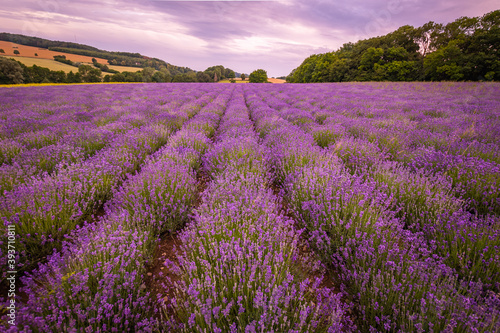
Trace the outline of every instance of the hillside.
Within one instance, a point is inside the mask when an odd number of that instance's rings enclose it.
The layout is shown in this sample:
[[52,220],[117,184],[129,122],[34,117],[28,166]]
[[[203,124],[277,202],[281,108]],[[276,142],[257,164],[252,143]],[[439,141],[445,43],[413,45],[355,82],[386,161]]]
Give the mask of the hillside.
[[91,60],[85,62],[91,62],[92,57],[98,59],[98,62],[104,64],[117,65],[142,68],[151,67],[157,70],[164,68],[168,69],[172,76],[185,73],[194,72],[191,68],[176,66],[159,59],[145,56],[138,53],[120,52],[112,52],[103,50],[87,45],[69,42],[58,41],[54,41],[41,38],[3,32],[0,35],[0,41],[13,43],[38,48],[47,49],[55,54],[68,54],[82,56]]
[[[0,49],[4,50],[5,53],[0,53],[0,55],[13,56],[33,58],[54,60],[54,56],[61,55],[67,56],[65,58],[74,62],[88,63],[92,63],[92,57],[68,53],[60,52],[53,51],[45,48],[29,46],[11,42],[5,41],[0,40]],[[105,59],[101,58],[95,58],[97,62],[102,64],[106,64],[109,62]],[[20,53],[15,55],[14,51],[18,51]]]

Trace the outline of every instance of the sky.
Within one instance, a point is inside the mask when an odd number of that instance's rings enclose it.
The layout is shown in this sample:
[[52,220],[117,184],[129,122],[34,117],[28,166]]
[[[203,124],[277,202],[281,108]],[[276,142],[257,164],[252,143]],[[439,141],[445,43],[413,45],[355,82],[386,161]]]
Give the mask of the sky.
[[403,25],[420,26],[429,21],[448,23],[462,16],[481,16],[500,7],[497,0],[358,0],[340,1],[336,0],[208,1],[121,0],[3,0],[0,9],[0,32],[16,33],[49,39],[82,43],[110,51],[138,52],[144,55],[161,59],[178,66],[183,66],[200,71],[215,65],[222,65],[241,73],[249,73],[256,69],[265,69],[270,77],[286,76],[311,54],[334,51],[345,43],[387,34]]

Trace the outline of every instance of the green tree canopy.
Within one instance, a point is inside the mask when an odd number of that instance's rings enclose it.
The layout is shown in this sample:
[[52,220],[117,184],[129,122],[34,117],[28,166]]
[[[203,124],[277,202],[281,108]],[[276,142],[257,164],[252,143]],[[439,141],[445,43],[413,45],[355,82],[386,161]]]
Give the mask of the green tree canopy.
[[0,57],[0,84],[19,84],[24,82],[23,72],[23,68],[16,61],[12,60],[2,57]]
[[309,57],[287,77],[287,81],[297,83],[357,81],[377,81],[454,80],[500,80],[500,9],[474,18],[462,17],[445,25],[431,21],[418,28],[406,25],[387,35],[345,44],[336,51],[323,54],[316,54]]
[[262,69],[259,69],[252,72],[249,77],[249,82],[252,83],[267,83],[268,79],[267,73],[266,71]]
[[101,82],[101,75],[102,73],[100,69],[92,67],[93,66],[87,65],[80,65],[78,68],[78,72],[79,72],[84,82]]

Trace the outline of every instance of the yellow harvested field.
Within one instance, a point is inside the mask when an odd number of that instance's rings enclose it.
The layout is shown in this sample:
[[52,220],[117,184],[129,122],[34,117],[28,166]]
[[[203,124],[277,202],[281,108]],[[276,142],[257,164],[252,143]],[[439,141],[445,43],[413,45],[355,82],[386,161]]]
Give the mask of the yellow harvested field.
[[135,67],[121,66],[112,65],[108,65],[107,64],[108,68],[119,71],[120,72],[126,72],[124,71],[131,72],[135,72],[140,71],[144,68]]
[[[248,79],[247,79],[244,81],[241,80],[241,78],[235,78],[237,84],[238,83],[249,83]],[[230,79],[224,79],[226,80],[221,80],[217,82],[219,83],[230,83]]]
[[[5,41],[0,41],[0,49],[3,49],[5,53],[0,53],[0,55],[15,56],[14,51],[17,50],[21,53],[16,56],[33,58],[53,60],[55,55],[65,55],[68,60],[75,62],[88,63],[92,63],[92,57],[85,56],[66,53],[53,51],[48,50],[48,49],[22,45]],[[95,58],[98,63],[104,64],[108,64],[108,60],[100,58]],[[37,57],[35,53],[39,55]]]
[[[10,59],[14,59],[20,62],[29,67],[35,65],[42,67],[47,68],[54,71],[63,71],[66,73],[73,71],[74,73],[78,72],[78,68],[73,66],[52,60],[39,58],[34,58],[14,56],[6,56],[0,53],[0,55]],[[135,67],[119,66],[114,66],[108,65],[109,68],[122,72],[126,71],[131,72],[136,72],[142,70],[142,68]],[[84,64],[93,66],[92,63],[82,63]],[[110,74],[103,72],[103,75]]]
[[[268,82],[275,84],[279,84],[286,83],[286,80],[270,78],[268,78]],[[238,83],[249,83],[249,79],[247,77],[245,81],[242,81],[241,78],[235,78],[237,84]],[[219,83],[230,83],[230,81],[229,79],[225,79],[218,82]]]
[[16,60],[20,62],[29,67],[35,65],[42,67],[47,68],[54,71],[63,71],[66,73],[73,71],[74,73],[78,72],[78,68],[70,65],[55,61],[55,60],[44,59],[30,58],[26,57],[10,56],[4,56],[7,58],[11,58]]

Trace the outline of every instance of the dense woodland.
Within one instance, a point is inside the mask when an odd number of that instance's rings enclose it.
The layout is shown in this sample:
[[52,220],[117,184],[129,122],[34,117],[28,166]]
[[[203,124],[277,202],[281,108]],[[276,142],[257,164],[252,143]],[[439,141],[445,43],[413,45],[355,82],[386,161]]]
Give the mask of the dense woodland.
[[325,82],[366,81],[485,81],[500,80],[500,9],[478,17],[462,17],[446,25],[433,22],[429,22],[418,28],[406,25],[387,35],[345,44],[337,51],[310,56],[286,78],[288,82],[297,83]]

